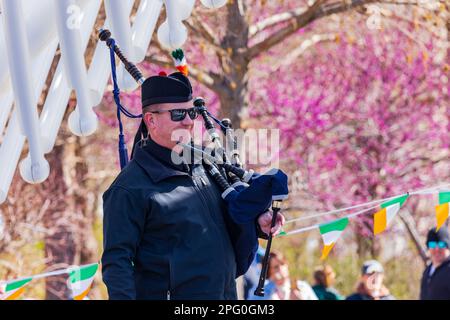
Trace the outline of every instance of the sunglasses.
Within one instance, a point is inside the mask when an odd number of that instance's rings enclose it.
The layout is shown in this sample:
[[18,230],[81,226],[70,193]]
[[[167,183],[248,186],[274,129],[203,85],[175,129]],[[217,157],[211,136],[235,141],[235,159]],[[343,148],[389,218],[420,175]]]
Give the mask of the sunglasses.
[[158,111],[154,111],[151,113],[157,113],[157,114],[165,112],[170,112],[171,120],[175,122],[183,121],[188,113],[190,119],[195,120],[198,116],[199,115],[196,108],[194,106],[193,108],[187,109],[175,109]]
[[429,249],[441,248],[440,249],[446,248],[448,247],[446,242],[442,241],[437,241],[439,242],[433,241],[429,241],[427,245]]

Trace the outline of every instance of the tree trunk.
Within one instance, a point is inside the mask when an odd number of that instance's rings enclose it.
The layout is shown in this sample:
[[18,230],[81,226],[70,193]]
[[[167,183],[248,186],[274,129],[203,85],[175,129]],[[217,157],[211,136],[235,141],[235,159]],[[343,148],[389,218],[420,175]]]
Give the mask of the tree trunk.
[[[90,192],[87,180],[88,167],[85,161],[84,146],[83,138],[71,135],[64,140],[64,164],[65,180],[68,187],[65,200],[67,207],[71,209],[67,213],[70,217],[75,243],[74,244],[74,250],[73,264],[78,265],[90,264],[98,261],[98,246],[94,234],[93,226],[95,221],[95,198],[94,193]],[[100,298],[94,289],[91,294],[95,299]]]
[[[63,145],[55,145],[53,151],[46,156],[51,166],[50,177],[42,184],[42,189],[52,202],[43,218],[45,227],[51,231],[45,237],[45,253],[47,268],[48,271],[52,271],[70,266],[74,264],[76,244],[73,229],[69,220],[70,209],[67,208],[66,200],[68,187],[64,179],[63,164]],[[55,276],[45,278],[46,284],[46,300],[61,300],[68,299],[70,295],[67,285],[67,275]]]
[[[85,159],[83,152],[82,138],[71,135],[63,124],[61,137],[50,154],[46,155],[51,167],[50,177],[43,184],[43,191],[51,200],[51,204],[46,215],[44,225],[51,231],[45,238],[45,254],[48,271],[65,268],[72,265],[80,265],[98,262],[97,243],[93,235],[93,227],[95,216],[95,197],[89,197],[88,186],[86,182],[87,166],[83,159]],[[71,298],[67,285],[67,275],[46,277],[46,300],[62,300]]]
[[84,155],[84,145],[81,138],[75,136],[71,136],[66,140],[65,155],[65,167],[67,168],[69,184],[71,187],[68,193],[68,201],[72,202],[73,211],[73,215],[77,217],[77,227],[78,225],[77,253],[76,262],[80,264],[89,264],[98,261],[97,252],[97,244],[93,234],[93,227],[95,216],[95,196],[89,192],[86,177],[88,170],[87,165],[85,161],[86,155]]
[[[377,258],[381,251],[381,244],[379,240],[374,236],[373,231],[373,216],[369,216],[363,215],[358,218],[359,222],[357,225],[357,233],[356,231],[357,239],[357,252],[360,259],[366,259],[368,254],[370,254],[370,258]],[[377,191],[377,184],[372,184],[368,186],[369,195],[371,199],[376,199],[378,195],[376,189]],[[380,158],[379,152],[375,152],[378,159]],[[362,146],[362,141],[357,142]],[[363,170],[361,166],[358,170]]]
[[221,86],[225,89],[218,92],[221,105],[220,115],[222,118],[227,117],[231,119],[234,128],[241,128],[242,119],[247,119],[246,113],[248,109],[249,102],[248,83],[249,61],[243,53],[248,49],[249,26],[246,17],[247,8],[245,3],[241,0],[230,1],[227,5],[227,26],[226,33],[220,45],[227,51],[227,55],[219,57],[225,81]]
[[411,214],[408,209],[407,210],[406,208],[399,211],[399,216],[401,220],[405,226],[410,236],[412,241],[413,241],[420,256],[421,257],[424,264],[425,266],[427,263],[428,259],[426,251],[423,245],[422,246],[422,241],[417,230],[415,221],[414,220]]
[[[75,160],[71,167],[73,171],[72,179],[73,178],[77,187],[74,191],[73,195],[75,212],[80,217],[77,252],[80,265],[89,264],[99,261],[98,252],[98,245],[94,235],[95,210],[97,201],[96,200],[97,198],[93,192],[89,192],[87,181],[88,168],[86,161],[82,160],[87,158],[84,152],[84,144],[81,138],[75,137],[72,150],[74,155],[71,158]],[[95,299],[100,299],[99,292],[92,290],[90,296]]]
[[367,230],[363,231],[362,229],[371,228],[365,224],[367,223],[359,223],[356,232],[357,254],[360,259],[363,260],[370,258],[374,258],[376,259],[379,255],[381,251],[381,247],[379,242],[376,237],[372,234],[368,236],[364,234],[367,233]]

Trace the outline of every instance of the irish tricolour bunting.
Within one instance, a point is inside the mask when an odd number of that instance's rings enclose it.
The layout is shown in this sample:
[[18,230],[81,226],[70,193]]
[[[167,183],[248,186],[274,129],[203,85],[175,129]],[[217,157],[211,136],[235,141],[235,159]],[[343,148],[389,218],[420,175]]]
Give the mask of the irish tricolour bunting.
[[393,199],[384,203],[380,205],[382,209],[374,214],[374,234],[376,235],[384,231],[390,224],[397,213],[408,197],[408,195],[404,195]]
[[337,241],[348,224],[349,220],[348,218],[344,218],[323,224],[319,226],[319,230],[321,234],[323,239],[324,245],[321,258],[322,260],[326,258],[336,242]]
[[24,286],[32,280],[32,278],[29,278],[25,279],[19,280],[3,285],[2,291],[1,289],[0,294],[0,300],[13,300],[15,299],[22,294],[24,290]]
[[440,192],[439,195],[439,204],[436,208],[436,215],[437,225],[436,229],[439,230],[449,216],[450,214],[450,208],[449,204],[450,200],[450,191],[446,192]]
[[94,264],[74,268],[70,271],[69,276],[69,287],[72,292],[72,296],[74,300],[82,300],[88,293],[90,289],[96,273],[98,268],[98,263]]

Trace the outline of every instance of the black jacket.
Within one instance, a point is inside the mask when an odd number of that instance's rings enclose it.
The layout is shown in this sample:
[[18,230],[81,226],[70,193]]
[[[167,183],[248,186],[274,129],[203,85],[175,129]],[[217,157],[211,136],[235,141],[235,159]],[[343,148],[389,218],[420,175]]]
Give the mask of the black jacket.
[[137,148],[133,159],[121,172],[103,196],[104,206],[104,252],[102,258],[103,280],[107,286],[109,299],[237,299],[235,280],[237,275],[236,257],[230,235],[241,235],[241,239],[250,239],[246,249],[246,253],[257,250],[257,238],[254,223],[243,238],[238,226],[233,226],[226,214],[225,204],[221,197],[219,189],[204,170],[202,165],[194,165],[189,168],[173,165],[170,160],[170,151],[151,141],[147,147]]
[[427,266],[422,276],[420,298],[422,300],[450,300],[450,258],[449,258],[441,264],[434,272],[430,278],[429,273],[432,264]]

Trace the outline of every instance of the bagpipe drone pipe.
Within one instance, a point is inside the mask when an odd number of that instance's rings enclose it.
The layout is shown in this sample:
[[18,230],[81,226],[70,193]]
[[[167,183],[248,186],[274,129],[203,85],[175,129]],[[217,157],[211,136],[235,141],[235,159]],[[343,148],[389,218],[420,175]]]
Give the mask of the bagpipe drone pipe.
[[[201,155],[202,164],[219,187],[222,192],[221,196],[227,204],[228,218],[232,222],[229,228],[230,236],[235,252],[237,267],[236,277],[245,274],[255,257],[258,247],[257,218],[271,208],[273,213],[271,227],[275,226],[282,201],[288,197],[288,182],[287,175],[279,169],[272,169],[262,174],[256,173],[251,170],[245,170],[240,161],[236,140],[230,119],[217,120],[208,110],[204,99],[200,97],[193,100],[194,107],[202,119],[214,147],[210,152],[203,146],[197,147],[192,144],[178,143],[183,146],[183,152],[193,152]],[[105,41],[110,50],[112,77],[114,85],[114,99],[116,103],[120,129],[119,140],[119,150],[121,169],[128,163],[128,157],[126,147],[124,143],[120,114],[122,111],[127,117],[138,118],[143,115],[133,115],[121,106],[115,72],[115,53],[124,64],[126,69],[138,83],[142,84],[145,80],[138,68],[127,60],[111,37],[111,33],[107,30],[100,30],[99,36],[100,40]],[[267,244],[262,266],[258,287],[254,293],[259,296],[264,296],[264,285],[267,273],[268,261],[272,240],[272,232],[267,237]],[[214,125],[213,121],[219,125],[225,137],[233,146],[229,155],[222,145],[220,137]]]

